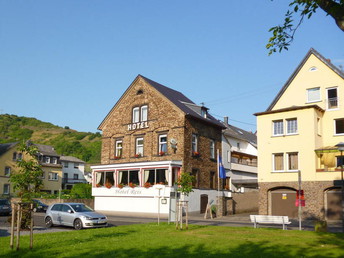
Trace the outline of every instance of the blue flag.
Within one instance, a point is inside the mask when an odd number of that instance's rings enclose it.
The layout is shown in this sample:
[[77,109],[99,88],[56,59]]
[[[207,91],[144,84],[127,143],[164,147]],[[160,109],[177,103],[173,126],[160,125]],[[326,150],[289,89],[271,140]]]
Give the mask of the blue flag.
[[226,177],[226,172],[224,167],[222,161],[221,155],[220,154],[218,159],[219,163],[219,177],[223,179],[227,178]]

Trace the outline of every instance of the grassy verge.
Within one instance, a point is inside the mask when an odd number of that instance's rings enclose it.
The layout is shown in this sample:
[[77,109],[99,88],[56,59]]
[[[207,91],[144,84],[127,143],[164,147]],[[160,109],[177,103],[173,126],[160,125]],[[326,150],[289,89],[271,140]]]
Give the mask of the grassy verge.
[[169,225],[165,224],[140,224],[135,225],[98,229],[92,229],[77,231],[40,234],[34,234],[34,248],[29,250],[29,236],[21,236],[21,247],[19,251],[12,251],[9,247],[9,237],[0,237],[0,257],[7,257],[133,257],[193,257],[197,258],[206,257],[303,257],[344,257],[344,233],[318,233],[306,231],[296,231],[273,229],[234,228],[226,227],[190,225],[189,230],[176,230],[173,224]]

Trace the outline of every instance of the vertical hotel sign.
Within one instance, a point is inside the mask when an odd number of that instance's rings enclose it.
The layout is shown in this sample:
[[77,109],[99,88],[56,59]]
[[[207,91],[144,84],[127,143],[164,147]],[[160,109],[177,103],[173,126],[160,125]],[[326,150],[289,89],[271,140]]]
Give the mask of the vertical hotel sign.
[[129,124],[127,125],[127,129],[128,131],[132,131],[134,130],[148,128],[149,126],[147,121],[143,122],[141,122]]

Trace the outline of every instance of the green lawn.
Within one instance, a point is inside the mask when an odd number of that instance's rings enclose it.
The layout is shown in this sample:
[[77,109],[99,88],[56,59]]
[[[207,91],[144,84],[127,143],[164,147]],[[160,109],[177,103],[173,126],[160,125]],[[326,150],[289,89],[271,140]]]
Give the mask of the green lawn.
[[236,228],[213,226],[201,226],[191,225],[188,230],[176,230],[174,224],[168,225],[164,223],[159,226],[155,224],[142,224],[99,229],[91,229],[76,231],[40,234],[34,234],[34,248],[29,250],[29,236],[21,236],[21,247],[19,251],[12,251],[9,247],[9,237],[0,237],[0,257],[6,257],[117,257],[193,257],[197,258],[206,257],[304,257],[344,257],[344,233],[319,233],[304,231],[273,229]]

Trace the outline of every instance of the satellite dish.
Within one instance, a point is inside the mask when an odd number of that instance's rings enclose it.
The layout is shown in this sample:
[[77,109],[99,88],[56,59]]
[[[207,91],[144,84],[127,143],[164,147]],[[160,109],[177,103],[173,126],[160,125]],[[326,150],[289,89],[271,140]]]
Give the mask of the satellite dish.
[[172,145],[176,145],[177,143],[177,141],[176,140],[172,138],[170,141],[170,142]]

